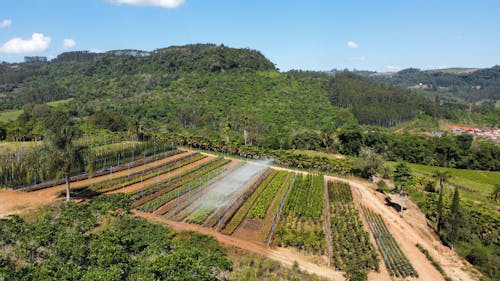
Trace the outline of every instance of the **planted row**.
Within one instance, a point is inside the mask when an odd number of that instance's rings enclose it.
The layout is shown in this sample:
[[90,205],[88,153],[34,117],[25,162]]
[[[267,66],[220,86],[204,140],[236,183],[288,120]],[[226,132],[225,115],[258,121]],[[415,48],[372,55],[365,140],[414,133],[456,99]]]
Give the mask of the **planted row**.
[[276,195],[279,189],[283,184],[286,178],[287,178],[288,172],[280,171],[264,189],[260,195],[252,206],[248,213],[248,217],[254,219],[260,219],[264,218],[271,202]]
[[378,260],[377,255],[370,241],[369,234],[365,230],[358,211],[353,200],[351,188],[348,183],[340,182],[330,182],[327,183],[329,203],[330,221],[330,234],[332,241],[331,246],[331,260],[336,269],[345,271],[348,278],[352,276],[364,276],[361,280],[366,280],[368,270],[378,270]]
[[298,175],[288,197],[283,212],[283,219],[281,224],[276,233],[276,241],[279,246],[294,247],[302,251],[315,254],[323,254],[325,249],[325,235],[323,227],[323,219],[322,215],[323,205],[323,176],[314,175]]
[[225,159],[221,157],[219,157],[201,164],[195,167],[190,168],[175,176],[155,183],[147,186],[131,194],[131,199],[134,201],[133,206],[139,206],[155,198],[176,188],[182,181],[182,179],[188,176],[191,178],[197,179],[201,181],[201,179],[197,177],[193,174],[215,163],[223,163],[224,165],[230,161]]
[[162,165],[141,171],[129,176],[125,176],[113,181],[96,186],[95,185],[92,189],[103,193],[111,191],[144,181],[153,178],[158,175],[167,173],[200,160],[206,158],[206,156],[199,154],[189,154],[179,159],[173,160],[166,163]]
[[262,182],[251,196],[245,202],[237,212],[232,218],[230,222],[226,225],[222,232],[222,233],[227,234],[232,234],[234,231],[240,224],[245,217],[249,214],[249,210],[255,206],[255,202],[262,196],[264,191],[269,187],[270,183],[274,181],[278,176],[278,174],[283,173],[286,175],[286,172],[280,172],[273,170],[266,179]]
[[376,242],[381,253],[385,264],[391,276],[400,278],[413,277],[419,277],[417,272],[410,263],[408,259],[401,250],[399,246],[389,231],[381,216],[368,209],[363,206],[362,209],[366,219],[373,234]]
[[230,162],[230,160],[219,158],[214,161],[212,161],[208,164],[201,167],[195,172],[190,171],[178,178],[178,180],[168,182],[168,183],[162,186],[160,190],[170,190],[165,193],[157,192],[150,199],[150,200],[141,205],[138,209],[147,212],[153,212],[165,204],[176,198],[178,198],[186,193],[197,192],[199,188],[201,188],[211,181],[215,179],[225,171],[223,166]]

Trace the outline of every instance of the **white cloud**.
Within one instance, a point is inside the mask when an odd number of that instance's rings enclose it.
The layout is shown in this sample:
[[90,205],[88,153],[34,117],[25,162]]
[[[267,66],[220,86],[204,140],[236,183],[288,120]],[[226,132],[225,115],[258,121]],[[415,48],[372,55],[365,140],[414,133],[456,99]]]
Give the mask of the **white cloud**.
[[42,52],[48,49],[51,42],[51,38],[41,33],[33,33],[30,39],[14,38],[3,44],[0,48],[0,52],[3,53],[18,54],[29,53]]
[[109,0],[107,1],[116,4],[124,4],[138,6],[153,6],[171,9],[176,8],[181,5],[185,3],[185,0]]
[[360,46],[356,43],[352,41],[348,41],[347,44],[347,45],[349,48],[353,48],[354,49],[359,47]]
[[401,67],[399,66],[387,65],[389,66],[386,66],[387,69],[391,71],[397,71],[401,69]]
[[103,51],[99,49],[92,49],[88,52],[93,53],[103,53]]
[[64,39],[63,42],[63,46],[65,49],[69,49],[75,47],[76,45],[76,41],[72,39]]
[[0,21],[0,28],[4,28],[10,26],[12,24],[12,20],[8,19],[3,19],[5,20]]

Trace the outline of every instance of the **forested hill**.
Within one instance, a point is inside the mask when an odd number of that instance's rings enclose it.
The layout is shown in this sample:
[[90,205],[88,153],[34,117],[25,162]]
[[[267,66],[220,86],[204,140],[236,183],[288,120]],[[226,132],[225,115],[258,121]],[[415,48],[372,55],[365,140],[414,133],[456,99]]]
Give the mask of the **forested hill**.
[[[67,52],[60,55],[52,61],[27,59],[27,63],[12,64],[4,63],[0,64],[0,110],[19,108],[28,103],[40,103],[72,97],[79,96],[78,90],[65,83],[69,79],[90,80],[118,79],[127,75],[159,75],[168,80],[165,76],[188,72],[215,72],[238,71],[268,71],[275,70],[274,64],[269,61],[258,51],[246,49],[237,49],[211,44],[195,44],[197,45],[175,46],[150,52],[134,50],[116,50],[103,53],[93,53],[86,51]],[[99,91],[100,85],[95,85],[95,91]]]
[[[28,58],[26,63],[0,64],[0,111],[19,109],[24,109],[23,114],[16,120],[0,126],[6,127],[7,139],[38,139],[43,137],[43,122],[51,108],[44,103],[72,98],[66,107],[73,117],[90,128],[99,128],[135,131],[138,125],[147,132],[175,132],[240,143],[251,143],[275,148],[288,147],[312,135],[329,135],[340,128],[364,124],[390,126],[412,119],[419,114],[441,117],[451,116],[453,112],[463,113],[465,109],[437,103],[432,99],[423,98],[404,88],[377,83],[351,73],[338,73],[334,77],[318,72],[291,71],[284,73],[278,72],[274,65],[258,51],[247,49],[238,49],[210,44],[191,45],[170,47],[149,52],[137,50],[117,50],[104,53],[76,52],[63,53],[51,61],[37,57]],[[322,139],[324,145],[331,140]]]
[[366,72],[358,72],[363,75],[374,81],[392,84],[407,88],[410,87],[436,93],[441,93],[443,97],[449,100],[471,102],[475,102],[487,100],[491,101],[500,100],[500,66],[495,66],[491,68],[475,69],[463,69],[423,70],[413,68],[405,69],[393,74],[381,74]]
[[376,83],[349,72],[343,72],[338,74],[330,80],[330,99],[333,104],[343,107],[351,108],[352,112],[362,124],[370,124],[388,127],[393,126],[401,122],[413,119],[420,110],[431,115],[436,115],[439,113],[437,104],[423,97],[416,95],[410,91],[406,91],[399,87]]

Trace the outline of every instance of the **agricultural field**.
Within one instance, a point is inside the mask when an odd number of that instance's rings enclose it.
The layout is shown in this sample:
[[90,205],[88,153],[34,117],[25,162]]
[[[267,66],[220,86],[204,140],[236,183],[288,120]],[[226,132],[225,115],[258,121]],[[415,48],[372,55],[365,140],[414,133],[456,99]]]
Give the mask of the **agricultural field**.
[[320,255],[323,255],[326,248],[326,244],[323,223],[323,208],[324,204],[323,189],[323,176],[315,175],[299,175],[295,180],[288,197],[284,206],[281,223],[276,232],[275,239],[275,243],[280,246],[297,248],[297,250]]
[[396,278],[418,277],[418,273],[413,267],[408,259],[401,250],[399,246],[389,231],[384,221],[380,215],[363,206],[362,210],[371,230],[383,259],[384,263],[392,276]]
[[[93,198],[99,195],[109,195],[117,193],[127,193],[130,199],[132,208],[143,214],[154,216],[165,220],[206,229],[271,249],[280,249],[304,256],[323,266],[340,273],[350,280],[366,280],[370,272],[380,272],[381,260],[392,278],[418,278],[418,273],[396,242],[380,215],[363,207],[355,200],[351,186],[347,183],[328,180],[322,175],[281,169],[270,166],[266,162],[248,161],[181,149],[172,149],[167,145],[138,142],[124,142],[93,147],[95,171],[91,174],[78,174],[72,177],[71,196],[75,198]],[[27,192],[63,186],[59,180],[48,184],[40,183],[21,189]]]
[[327,193],[329,205],[329,210],[330,226],[327,230],[331,239],[331,249],[329,249],[329,256],[334,267],[340,270],[345,270],[348,276],[355,275],[359,275],[359,272],[366,274],[369,270],[374,270],[378,271],[378,260],[377,255],[370,241],[369,234],[364,228],[358,211],[354,203],[350,185],[344,182],[333,182],[329,181],[327,184]]

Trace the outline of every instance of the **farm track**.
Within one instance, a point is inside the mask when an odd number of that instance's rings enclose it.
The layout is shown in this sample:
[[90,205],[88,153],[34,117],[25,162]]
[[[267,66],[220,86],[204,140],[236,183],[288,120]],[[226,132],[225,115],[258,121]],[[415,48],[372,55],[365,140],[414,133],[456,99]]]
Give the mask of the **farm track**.
[[209,157],[208,156],[204,158],[184,166],[174,170],[149,179],[142,182],[140,182],[121,188],[111,191],[105,193],[105,194],[128,193],[134,193],[139,191],[143,188],[153,185],[157,182],[163,181],[178,175],[190,169],[200,165],[209,161],[215,158],[215,156]]
[[[5,217],[11,214],[18,214],[36,207],[49,204],[60,197],[60,193],[65,191],[65,184],[61,184],[56,186],[35,191],[29,192],[17,191],[4,189],[0,189],[0,218]],[[105,181],[110,180],[110,175],[105,175],[72,183],[71,184],[71,188],[78,188]],[[186,155],[186,153],[181,153],[170,157],[145,164],[146,169],[161,165],[174,159],[177,159]],[[127,170],[126,170],[111,174],[112,179],[123,177],[128,175],[129,171]],[[144,170],[144,164],[130,169],[130,174]],[[190,154],[194,152],[186,152]]]
[[[408,216],[415,217],[415,213],[425,221],[425,216],[421,215],[420,210],[412,208],[406,211],[402,215],[385,205],[382,197],[378,195],[374,189],[370,187],[370,183],[364,182],[360,180],[348,180],[331,176],[327,176],[331,180],[335,180],[349,182],[353,189],[353,193],[355,200],[374,210],[382,216],[388,228],[403,252],[410,260],[412,264],[418,272],[420,278],[412,278],[412,280],[444,280],[443,276],[434,268],[424,255],[420,252],[416,246],[417,243],[422,244],[441,265],[449,277],[454,280],[467,281],[478,280],[479,278],[472,277],[469,271],[475,271],[471,265],[459,257],[457,253],[443,245],[435,235],[422,235],[419,230],[415,229],[413,223],[408,221]],[[371,272],[368,279],[370,280],[387,280],[391,280],[389,275],[384,276]],[[429,237],[433,237],[430,241]]]

